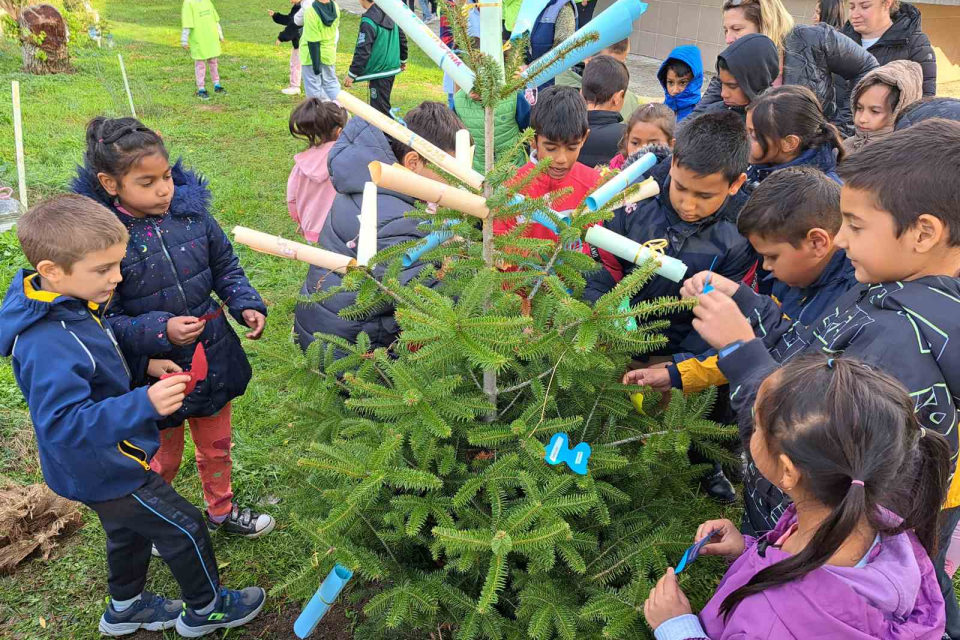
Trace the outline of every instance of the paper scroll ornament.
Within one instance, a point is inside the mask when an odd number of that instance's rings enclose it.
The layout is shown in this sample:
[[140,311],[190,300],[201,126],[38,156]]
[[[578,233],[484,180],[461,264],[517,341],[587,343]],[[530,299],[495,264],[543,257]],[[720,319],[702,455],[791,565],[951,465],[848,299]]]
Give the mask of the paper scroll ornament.
[[564,461],[571,470],[580,475],[586,475],[588,461],[591,454],[591,446],[585,442],[581,442],[572,449],[569,448],[569,436],[565,433],[556,433],[551,439],[550,443],[545,446],[545,459],[548,464],[556,465]]
[[189,375],[190,379],[186,384],[184,395],[188,397],[195,389],[197,384],[206,379],[208,372],[208,363],[202,342],[198,342],[192,359],[190,371],[175,373],[168,373],[161,376],[161,380],[167,379],[171,377]]
[[379,187],[392,190],[428,202],[435,203],[440,206],[452,209],[477,218],[484,219],[489,215],[489,210],[483,197],[444,183],[414,173],[398,165],[387,165],[378,161],[372,161],[368,166],[372,181]]
[[351,578],[354,573],[340,564],[336,564],[324,580],[295,622],[294,631],[298,638],[307,638],[314,630]]
[[[633,30],[633,24],[647,8],[647,4],[638,0],[618,0],[572,35],[528,67],[520,76],[526,80],[526,86],[532,88],[543,84],[587,58],[598,53],[606,47],[629,37]],[[564,57],[559,56],[565,46],[570,45],[584,36],[595,32],[599,39],[576,49]]]
[[644,181],[636,192],[624,198],[623,205],[625,206],[659,195],[660,191],[659,184],[651,177]]
[[405,253],[402,259],[402,264],[404,268],[412,266],[424,254],[436,248],[454,236],[451,231],[439,230],[430,233],[416,246]]
[[471,137],[469,131],[465,129],[457,130],[455,145],[455,156],[456,160],[466,167],[472,169],[474,160],[475,149],[475,145],[471,145]]
[[453,78],[457,85],[469,94],[474,85],[475,73],[429,28],[402,0],[376,0],[375,4],[396,23],[409,40],[413,40],[433,61],[443,71]]
[[377,185],[372,182],[366,182],[363,191],[361,209],[359,234],[357,244],[357,266],[367,266],[377,251],[377,230],[378,226],[377,211]]
[[586,207],[592,212],[597,211],[632,184],[657,163],[657,157],[652,153],[646,153],[629,166],[621,171],[588,196],[585,200]]
[[681,282],[687,270],[687,266],[681,261],[675,258],[658,253],[649,248],[599,225],[588,228],[584,241],[594,246],[605,250],[624,260],[640,265],[652,258],[656,258],[660,263],[656,273],[677,283]]
[[353,258],[308,245],[299,243],[244,227],[238,226],[233,229],[235,242],[245,245],[257,251],[289,259],[296,260],[345,274],[347,267],[356,266],[358,262]]
[[521,6],[515,22],[514,27],[510,35],[510,41],[515,40],[532,30],[536,20],[550,2],[550,0],[524,0]]
[[337,96],[337,100],[347,111],[373,125],[388,135],[408,145],[427,160],[431,162],[446,172],[474,188],[479,189],[483,184],[484,176],[471,168],[460,164],[457,159],[411,131],[405,126],[355,97],[345,91],[341,91]]
[[502,0],[484,0],[478,3],[480,20],[480,48],[481,52],[491,57],[499,67],[501,80],[503,79],[504,71],[502,32],[503,21],[502,16]]

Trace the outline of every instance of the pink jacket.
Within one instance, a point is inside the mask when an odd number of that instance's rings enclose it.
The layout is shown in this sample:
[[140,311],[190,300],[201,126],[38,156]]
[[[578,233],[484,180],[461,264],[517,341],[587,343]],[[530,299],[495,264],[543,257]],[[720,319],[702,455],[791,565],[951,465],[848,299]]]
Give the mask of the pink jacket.
[[295,165],[290,174],[287,186],[287,203],[289,212],[293,220],[297,222],[301,232],[308,242],[316,243],[336,193],[330,179],[327,164],[328,155],[335,142],[329,142],[317,147],[313,147],[295,155]]

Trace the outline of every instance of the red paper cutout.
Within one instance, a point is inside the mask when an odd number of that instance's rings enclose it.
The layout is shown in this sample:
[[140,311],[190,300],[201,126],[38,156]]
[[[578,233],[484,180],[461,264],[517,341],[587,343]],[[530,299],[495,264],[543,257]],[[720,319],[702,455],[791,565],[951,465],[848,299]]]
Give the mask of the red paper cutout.
[[229,301],[229,297],[227,300],[222,302],[222,303],[217,310],[204,315],[199,317],[197,321],[209,321],[215,319],[223,314],[225,307]]
[[163,380],[175,376],[181,376],[186,375],[190,376],[190,380],[186,383],[186,387],[184,391],[185,396],[193,392],[197,384],[201,381],[205,380],[208,372],[208,364],[205,349],[202,343],[198,343],[192,359],[191,367],[190,371],[164,374],[160,379]]

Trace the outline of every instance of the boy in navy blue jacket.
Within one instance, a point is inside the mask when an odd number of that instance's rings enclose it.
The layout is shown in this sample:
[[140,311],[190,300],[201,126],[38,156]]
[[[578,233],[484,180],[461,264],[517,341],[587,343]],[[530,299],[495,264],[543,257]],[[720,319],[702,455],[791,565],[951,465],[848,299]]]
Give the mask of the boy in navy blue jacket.
[[[666,241],[665,254],[683,261],[691,274],[708,268],[738,282],[756,261],[756,256],[748,241],[738,232],[735,221],[747,197],[739,190],[746,178],[749,152],[749,145],[743,120],[735,114],[723,112],[692,118],[677,134],[669,172],[659,196],[641,202],[637,209],[629,213],[624,209],[618,209],[614,217],[604,223],[606,227],[641,244],[662,239]],[[662,355],[684,352],[701,353],[708,347],[691,329],[692,313],[684,312],[670,316],[671,326],[663,332],[669,341]],[[632,299],[632,304],[656,298],[679,296],[681,285],[657,275]],[[600,269],[588,277],[584,297],[592,303],[617,285],[606,269]],[[621,260],[625,276],[637,266]]]
[[[22,250],[36,271],[22,270],[14,277],[0,310],[0,354],[11,357],[15,377],[28,405],[35,430],[44,479],[55,494],[84,503],[98,514],[107,536],[108,583],[111,599],[98,625],[102,635],[127,635],[139,629],[162,630],[176,626],[181,636],[198,637],[219,628],[243,625],[259,613],[266,595],[258,586],[235,592],[221,587],[209,534],[200,513],[148,466],[160,443],[157,421],[176,412],[183,402],[188,376],[175,376],[140,387],[147,379],[182,371],[172,360],[125,359],[103,312],[121,279],[120,264],[126,252],[128,232],[109,210],[89,199],[67,194],[37,205],[18,221],[18,234]],[[181,586],[184,601],[167,599],[144,590],[153,543]]]
[[[801,355],[821,353],[827,367],[831,358],[850,355],[897,378],[914,398],[919,427],[941,433],[950,444],[954,468],[958,446],[958,408],[955,398],[960,394],[960,351],[955,338],[960,332],[960,183],[954,179],[955,168],[960,164],[960,123],[934,119],[895,133],[864,148],[840,165],[842,225],[835,241],[852,262],[859,285],[851,289],[807,328],[784,319],[772,300],[726,279],[710,280],[715,290],[703,295],[704,272],[685,282],[683,294],[699,298],[694,327],[719,353],[718,365],[731,385],[731,403],[738,414],[742,441],[748,442],[753,432],[752,404],[759,383],[779,365]],[[945,553],[960,517],[960,476],[955,475],[940,515],[938,554],[932,559],[946,603],[948,637],[960,639],[960,613],[950,577],[944,571]],[[744,531],[762,533],[770,529],[789,503],[779,488],[764,480],[752,464],[748,466],[743,485],[752,498],[745,502]]]

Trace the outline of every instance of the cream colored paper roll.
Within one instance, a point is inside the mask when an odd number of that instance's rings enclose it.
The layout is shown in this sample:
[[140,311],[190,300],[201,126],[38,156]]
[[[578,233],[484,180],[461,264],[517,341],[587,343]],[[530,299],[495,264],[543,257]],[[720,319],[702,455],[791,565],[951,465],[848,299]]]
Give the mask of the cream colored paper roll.
[[640,189],[634,194],[624,199],[624,206],[631,204],[659,195],[660,191],[659,185],[657,183],[653,178],[649,178],[641,184]]
[[377,186],[395,191],[427,202],[431,202],[483,220],[489,215],[489,210],[483,197],[443,183],[421,176],[398,165],[387,165],[375,160],[368,165],[371,179]]
[[472,168],[473,156],[471,150],[470,139],[470,135],[469,131],[465,129],[457,130],[456,137],[456,149],[455,153],[457,161],[466,167]]
[[362,266],[368,266],[370,259],[377,253],[377,231],[378,227],[377,206],[377,185],[372,182],[366,182],[364,186],[361,209],[359,234],[357,248],[357,265]]
[[257,251],[289,259],[296,260],[341,273],[346,273],[347,267],[356,266],[356,259],[319,248],[296,242],[237,225],[233,230],[235,241],[245,245]]
[[428,141],[413,133],[408,128],[355,97],[345,91],[341,91],[337,97],[337,101],[352,114],[359,117],[378,128],[385,133],[406,144],[412,148],[425,158],[446,172],[476,189],[480,189],[484,181],[484,176],[470,167],[463,165],[454,157],[443,151]]

